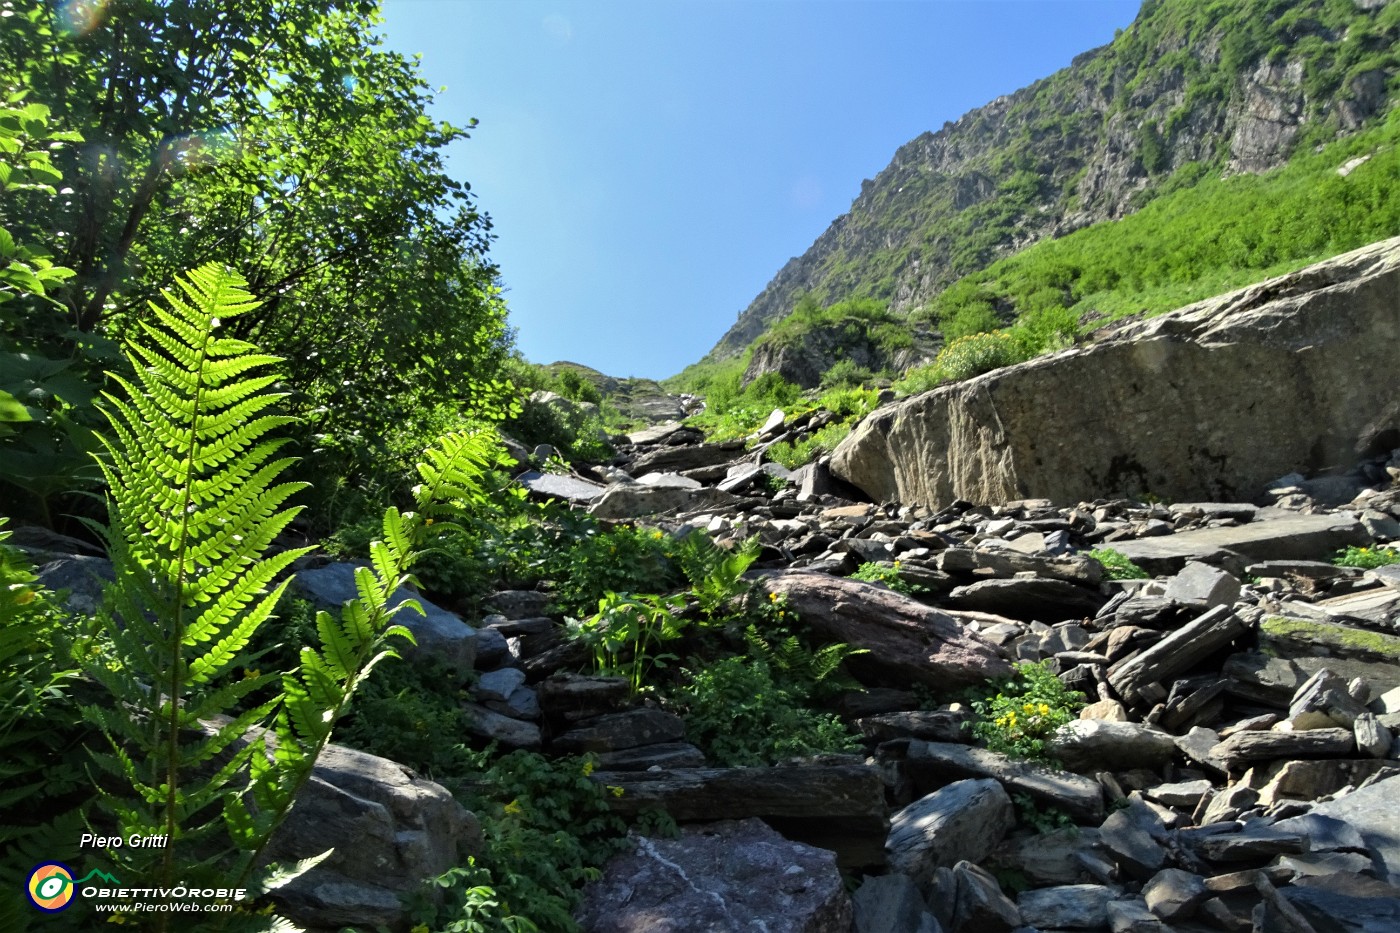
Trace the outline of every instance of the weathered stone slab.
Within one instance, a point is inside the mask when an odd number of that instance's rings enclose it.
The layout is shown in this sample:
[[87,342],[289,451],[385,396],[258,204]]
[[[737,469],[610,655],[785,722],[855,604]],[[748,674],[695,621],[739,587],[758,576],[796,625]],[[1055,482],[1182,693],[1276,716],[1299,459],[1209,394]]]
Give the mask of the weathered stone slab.
[[1342,758],[1354,753],[1354,737],[1351,729],[1309,729],[1301,732],[1247,731],[1234,734],[1211,750],[1211,754],[1233,769],[1250,762],[1310,758]]
[[[401,587],[390,596],[389,605],[397,606],[410,599],[417,601],[423,610],[423,615],[407,608],[395,617],[395,623],[405,625],[413,634],[417,644],[400,646],[405,657],[428,656],[440,661],[454,669],[464,678],[472,671],[484,633],[464,622],[455,614],[436,605],[418,594]],[[346,602],[359,596],[354,579],[357,564],[338,561],[320,568],[300,571],[296,576],[294,585],[311,601],[319,607],[335,612]],[[488,637],[503,644],[503,637],[491,631]]]
[[[1251,500],[1273,478],[1297,470],[1314,473],[1326,465],[1355,462],[1358,452],[1385,442],[1385,432],[1400,429],[1400,411],[1393,405],[1396,283],[1400,278],[1400,240],[1383,241],[1272,280],[1118,329],[1090,346],[1066,350],[905,399],[870,414],[831,456],[833,473],[864,490],[872,499],[940,507],[956,499],[992,503],[1036,495],[1062,503],[1151,492],[1172,500]],[[1334,538],[1300,557],[1314,557],[1351,541]]]
[[1018,573],[1030,572],[1042,577],[1094,586],[1103,580],[1103,566],[1097,561],[1082,555],[1053,556],[1023,553],[1013,550],[978,549],[958,547],[945,549],[939,553],[936,560],[938,569],[952,574],[979,574],[1006,579]]
[[1012,668],[992,647],[965,630],[953,617],[905,596],[877,586],[818,573],[790,572],[769,577],[764,583],[769,592],[786,596],[804,625],[821,638],[868,650],[867,654],[852,656],[846,663],[855,675],[871,683],[887,680],[904,687],[917,682],[944,692],[1011,674]]
[[1141,701],[1141,690],[1149,685],[1159,684],[1187,671],[1247,631],[1248,625],[1225,606],[1217,606],[1140,654],[1113,666],[1108,673],[1109,681],[1124,699],[1133,702]]
[[662,513],[676,513],[705,508],[717,508],[734,504],[735,497],[714,489],[702,488],[696,489],[665,486],[648,486],[638,483],[610,485],[590,506],[589,513],[597,518],[621,520]]
[[[1340,820],[1354,827],[1365,841],[1369,853],[1383,872],[1382,879],[1400,884],[1400,804],[1400,779],[1392,777],[1333,800],[1314,806],[1309,815],[1324,816]],[[1295,831],[1295,826],[1291,820],[1283,820],[1274,825],[1281,831]]]
[[1114,542],[1112,547],[1152,574],[1176,573],[1190,561],[1218,563],[1233,554],[1256,561],[1312,558],[1351,545],[1366,543],[1370,538],[1360,524],[1348,514],[1316,514],[1288,513],[1238,526],[1203,528],[1164,536]]
[[952,867],[962,861],[979,861],[987,857],[1015,822],[1010,798],[998,782],[990,779],[957,781],[907,806],[894,815],[886,845],[891,869],[910,876],[917,882],[927,882],[935,868]]
[[1158,769],[1172,758],[1176,751],[1176,743],[1171,735],[1139,723],[1081,719],[1069,722],[1057,730],[1049,743],[1050,751],[1072,771],[1085,771],[1091,769],[1127,770],[1134,768]]
[[1118,894],[1114,889],[1099,885],[1079,884],[1058,886],[1026,891],[1019,895],[1017,902],[1023,924],[1039,929],[1054,930],[1099,930],[1108,923],[1107,906]]
[[632,850],[609,861],[601,879],[588,885],[575,917],[584,933],[684,933],[695,930],[765,930],[771,933],[850,933],[853,909],[832,852],[787,840],[757,819],[686,828],[679,839],[636,838]]
[[590,502],[603,493],[605,487],[570,476],[529,471],[517,477],[517,481],[532,493],[575,502]]
[[953,609],[987,612],[1019,619],[1053,622],[1082,618],[1092,618],[1108,600],[1102,593],[1058,579],[1032,578],[986,580],[955,588],[946,599],[944,604]]
[[551,748],[558,753],[569,754],[591,751],[600,752],[634,748],[641,746],[675,742],[684,737],[684,721],[677,715],[656,709],[642,708],[603,716],[555,737],[551,743]]
[[1102,790],[1098,782],[1089,778],[1011,758],[991,751],[955,744],[920,741],[912,741],[907,751],[909,767],[916,778],[923,777],[941,783],[970,778],[993,778],[1010,790],[1028,794],[1040,804],[1062,808],[1077,820],[1095,824],[1103,818],[1104,810]]

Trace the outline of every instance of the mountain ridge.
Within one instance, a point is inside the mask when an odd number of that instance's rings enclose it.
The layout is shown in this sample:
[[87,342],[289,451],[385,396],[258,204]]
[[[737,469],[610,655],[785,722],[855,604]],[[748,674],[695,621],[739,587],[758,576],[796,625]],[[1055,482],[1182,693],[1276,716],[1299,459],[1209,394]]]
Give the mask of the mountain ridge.
[[1264,172],[1282,164],[1302,147],[1354,132],[1383,111],[1396,69],[1400,4],[1319,0],[1298,4],[1269,0],[1235,3],[1147,0],[1135,21],[1109,44],[1077,55],[1070,66],[904,143],[877,177],[865,180],[849,211],[835,220],[802,255],[789,259],[702,362],[734,359],[808,295],[823,304],[859,297],[884,301],[895,314],[916,311],[957,280],[1036,242],[1130,214],[1163,192],[1206,176]]

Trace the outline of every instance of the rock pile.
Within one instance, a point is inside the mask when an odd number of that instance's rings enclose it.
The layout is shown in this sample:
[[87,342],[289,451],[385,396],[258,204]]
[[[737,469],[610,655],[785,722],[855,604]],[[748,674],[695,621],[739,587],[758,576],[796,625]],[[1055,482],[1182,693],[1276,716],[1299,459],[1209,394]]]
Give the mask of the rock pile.
[[[675,534],[701,528],[725,543],[759,535],[767,589],[782,594],[819,637],[868,649],[850,664],[866,689],[843,699],[842,711],[868,739],[869,757],[768,769],[703,769],[656,709],[618,713],[580,704],[564,724],[595,738],[609,717],[636,716],[657,728],[629,728],[631,775],[614,764],[600,779],[624,788],[619,807],[631,813],[658,804],[684,822],[761,817],[788,836],[835,850],[839,864],[870,873],[854,898],[855,930],[1368,931],[1400,929],[1400,815],[1400,638],[1400,575],[1333,566],[1328,559],[1342,546],[1371,546],[1400,537],[1400,450],[1360,464],[1347,482],[1282,477],[1255,503],[1090,501],[1063,508],[1041,499],[985,506],[957,500],[940,509],[885,507],[838,498],[823,463],[796,472],[773,494],[753,453],[700,442],[683,428],[662,427],[638,438],[598,480],[594,514],[641,517]],[[1064,771],[974,748],[965,709],[955,703],[923,710],[912,686],[944,695],[1007,671],[1016,660],[1042,661],[1093,702],[1051,742]],[[607,689],[598,679],[557,673],[558,647],[536,654],[512,636],[510,648],[542,696]],[[845,578],[864,563],[886,563],[921,590],[917,599]],[[1145,566],[1153,579],[1110,581],[1089,548],[1111,548]],[[545,727],[544,746],[620,751],[598,737],[583,745]],[[1065,813],[1076,827],[1036,833],[1035,811]],[[891,822],[878,852],[870,843],[887,806]],[[628,497],[633,489],[666,490],[674,499]],[[648,917],[675,917],[663,903],[651,905]]]

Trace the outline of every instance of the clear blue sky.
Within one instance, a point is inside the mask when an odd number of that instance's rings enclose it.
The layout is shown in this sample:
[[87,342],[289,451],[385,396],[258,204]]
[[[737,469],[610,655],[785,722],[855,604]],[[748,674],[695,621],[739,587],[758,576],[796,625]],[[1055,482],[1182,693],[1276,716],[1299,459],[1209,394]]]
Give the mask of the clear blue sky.
[[460,124],[475,116],[481,121],[470,140],[455,143],[448,163],[453,176],[472,185],[498,236],[493,247],[522,353],[533,362],[572,360],[617,376],[668,377],[703,356],[790,257],[802,254],[906,141],[1067,65],[1076,54],[1106,43],[1135,17],[1139,0],[908,0],[733,0],[384,0],[386,44],[403,53],[421,53],[421,73],[439,93],[433,116]]

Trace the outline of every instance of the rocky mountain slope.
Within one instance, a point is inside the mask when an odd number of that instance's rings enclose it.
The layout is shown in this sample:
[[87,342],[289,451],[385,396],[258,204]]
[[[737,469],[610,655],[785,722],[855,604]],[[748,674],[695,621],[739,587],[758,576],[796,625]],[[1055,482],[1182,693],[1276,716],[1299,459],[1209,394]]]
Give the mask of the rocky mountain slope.
[[1147,0],[1136,21],[1109,45],[1080,55],[1070,67],[906,143],[876,179],[865,181],[855,202],[803,255],[788,261],[706,358],[733,358],[809,294],[824,304],[853,297],[879,298],[899,313],[916,309],[954,281],[1036,241],[1130,213],[1161,193],[1192,184],[1208,175],[1266,171],[1285,162],[1292,153],[1358,129],[1383,112],[1397,63],[1400,6],[1384,0],[1202,3],[1197,0]]

